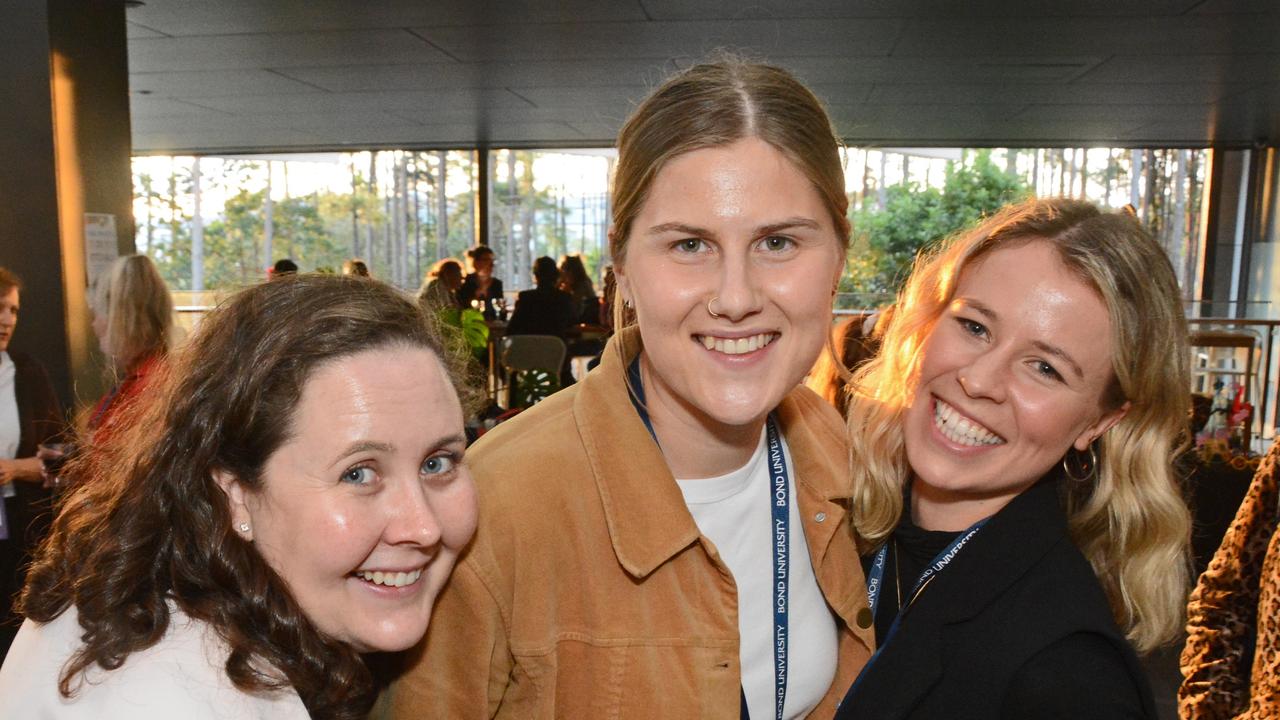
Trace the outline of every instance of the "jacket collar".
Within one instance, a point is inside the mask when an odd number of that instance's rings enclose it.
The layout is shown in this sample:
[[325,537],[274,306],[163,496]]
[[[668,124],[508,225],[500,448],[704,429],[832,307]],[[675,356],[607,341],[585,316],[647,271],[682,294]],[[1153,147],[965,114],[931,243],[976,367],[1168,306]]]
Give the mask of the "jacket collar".
[[[613,548],[621,566],[634,577],[644,578],[702,536],[661,453],[632,404],[625,379],[627,367],[642,349],[638,327],[621,329],[607,344],[599,367],[581,382],[581,388],[574,400],[574,415],[601,499]],[[780,427],[790,449],[798,495],[811,495],[847,506],[851,497],[846,446],[839,437],[829,437],[804,416],[803,405],[795,395],[809,392],[800,387],[787,396],[776,411]],[[839,520],[824,525],[833,529],[840,525]],[[828,539],[810,544],[824,547]]]

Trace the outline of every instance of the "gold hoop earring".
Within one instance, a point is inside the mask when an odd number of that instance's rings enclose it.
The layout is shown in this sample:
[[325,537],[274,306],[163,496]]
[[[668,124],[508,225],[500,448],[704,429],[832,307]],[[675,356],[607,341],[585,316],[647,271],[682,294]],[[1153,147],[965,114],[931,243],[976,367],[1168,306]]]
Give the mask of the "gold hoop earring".
[[718,300],[718,296],[714,296],[708,300],[706,307],[708,312],[713,318],[718,319],[724,317],[720,314],[715,312],[712,308],[712,304],[717,300]]
[[1098,468],[1098,456],[1092,441],[1088,447],[1087,454],[1074,448],[1069,449],[1062,462],[1063,472],[1071,481],[1082,484],[1090,482],[1097,476]]

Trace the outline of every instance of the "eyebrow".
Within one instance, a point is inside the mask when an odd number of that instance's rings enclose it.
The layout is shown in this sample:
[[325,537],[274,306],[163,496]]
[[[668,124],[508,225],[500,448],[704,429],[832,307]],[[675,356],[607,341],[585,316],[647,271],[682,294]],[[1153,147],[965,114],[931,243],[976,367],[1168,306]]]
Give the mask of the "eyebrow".
[[[801,228],[817,230],[821,227],[819,223],[813,219],[802,217],[792,217],[781,221],[760,226],[753,231],[755,236],[762,236],[793,228]],[[648,229],[647,234],[654,235],[670,232],[679,232],[700,237],[713,238],[717,235],[708,229],[677,221],[656,225]]]
[[[387,443],[372,441],[358,441],[348,446],[337,456],[332,464],[336,464],[344,458],[362,452],[378,452],[387,453],[394,452],[396,446]],[[466,444],[466,435],[456,433],[441,437],[433,441],[430,446],[436,448],[446,447],[451,445]]]
[[[1033,341],[1032,345],[1039,350],[1057,358],[1068,364],[1075,375],[1083,380],[1084,373],[1081,367],[1066,351],[1059,347],[1043,341]],[[999,319],[999,314],[991,308],[976,300],[969,298],[964,298],[959,301],[965,306],[985,316],[988,320],[995,321]]]

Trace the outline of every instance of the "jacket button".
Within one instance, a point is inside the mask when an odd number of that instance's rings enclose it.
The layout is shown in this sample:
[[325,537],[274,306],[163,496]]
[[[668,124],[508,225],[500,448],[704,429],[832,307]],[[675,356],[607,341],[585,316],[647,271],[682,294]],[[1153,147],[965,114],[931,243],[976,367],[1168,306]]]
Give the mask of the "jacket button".
[[873,623],[873,616],[871,610],[867,607],[863,607],[857,612],[855,620],[857,625],[862,629],[866,629],[871,627]]
[[826,518],[826,514],[823,512],[818,512],[815,516],[815,521],[819,523],[824,522]]

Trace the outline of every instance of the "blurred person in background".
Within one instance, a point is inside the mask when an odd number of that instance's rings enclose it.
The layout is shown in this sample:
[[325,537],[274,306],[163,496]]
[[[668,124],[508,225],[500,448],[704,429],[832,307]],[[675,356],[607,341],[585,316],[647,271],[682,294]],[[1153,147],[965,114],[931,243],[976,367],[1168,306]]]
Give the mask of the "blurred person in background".
[[275,279],[298,273],[299,269],[298,265],[291,259],[287,258],[283,258],[275,262],[272,267],[268,269],[268,279]]
[[10,347],[19,317],[22,283],[14,273],[0,266],[0,662],[4,658],[22,620],[12,610],[13,599],[23,585],[30,553],[47,531],[50,512],[50,491],[43,486],[40,459],[36,457],[38,445],[56,439],[63,428],[63,415],[46,371],[37,360]]
[[532,270],[536,288],[519,293],[515,307],[507,329],[508,335],[532,334],[557,336],[564,340],[566,332],[575,321],[573,299],[570,294],[559,288],[558,283],[561,273],[553,259],[545,256],[535,259]]
[[563,257],[559,267],[558,288],[570,294],[574,311],[573,324],[599,324],[599,299],[580,255],[572,254]]
[[88,434],[90,448],[65,468],[72,487],[29,574],[20,609],[27,619],[0,673],[0,720],[39,718],[122,718],[354,720],[367,717],[376,687],[364,654],[401,651],[417,642],[427,628],[435,598],[475,528],[475,492],[464,461],[463,412],[446,355],[431,324],[413,302],[389,286],[353,278],[304,274],[253,286],[210,312],[152,387],[147,401],[125,410],[134,416],[109,443]]
[[[805,384],[833,405],[844,417],[848,406],[847,385],[851,372],[876,355],[888,319],[892,314],[892,306],[888,306],[864,318],[856,316],[837,323],[832,330],[832,339],[810,372]],[[838,358],[833,357],[832,352],[838,353]]]
[[486,320],[495,320],[498,316],[499,306],[504,303],[503,286],[502,280],[494,276],[495,252],[486,245],[476,245],[465,252],[473,272],[466,275],[458,292],[458,298],[463,308],[472,307],[473,303],[478,304]]
[[438,260],[427,272],[424,284],[417,295],[418,304],[425,310],[430,312],[461,307],[457,294],[462,284],[463,278],[461,265],[453,258]]
[[91,300],[93,328],[115,384],[89,413],[87,428],[109,434],[117,413],[148,391],[149,379],[165,361],[175,342],[177,331],[174,324],[174,306],[171,294],[153,261],[141,254],[119,257],[96,283]]
[[370,271],[364,260],[352,258],[344,261],[341,270],[342,276],[348,276],[371,277]]

